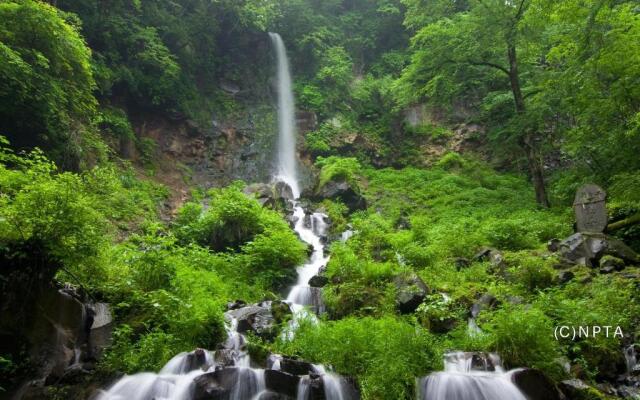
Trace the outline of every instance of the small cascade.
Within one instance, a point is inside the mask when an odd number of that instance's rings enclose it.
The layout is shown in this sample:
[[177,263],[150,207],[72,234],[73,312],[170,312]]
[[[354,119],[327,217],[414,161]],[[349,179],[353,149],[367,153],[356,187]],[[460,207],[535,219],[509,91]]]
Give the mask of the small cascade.
[[444,366],[444,371],[430,374],[419,382],[418,400],[526,400],[526,396],[515,386],[511,379],[511,375],[513,371],[505,372],[497,355],[493,354],[483,356],[473,353],[453,352],[445,355]]
[[149,400],[153,399],[188,400],[192,399],[193,380],[215,366],[211,352],[200,349],[187,353],[181,353],[172,358],[162,369],[158,374],[152,373],[141,373],[123,377],[110,388],[98,394],[96,400]]
[[636,344],[628,346],[624,350],[624,355],[626,362],[626,368],[627,376],[634,372],[638,364],[637,359],[636,348]]
[[[338,375],[326,371],[325,367],[318,364],[314,364],[312,373],[320,376],[322,387],[322,391],[326,400],[354,400],[359,397],[348,390],[349,385],[346,383],[344,378]],[[310,400],[313,391],[314,381],[309,375],[301,379],[298,386],[296,400]]]
[[322,268],[326,265],[329,259],[324,253],[323,237],[325,237],[327,226],[326,220],[327,216],[321,213],[314,213],[310,215],[310,220],[308,225],[305,223],[306,219],[306,214],[303,208],[296,204],[294,207],[294,217],[296,221],[294,229],[303,241],[312,246],[313,251],[309,261],[305,264],[297,268],[298,277],[296,285],[293,287],[287,297],[287,301],[291,306],[294,313],[299,313],[304,307],[308,307],[316,313],[320,313],[324,312],[324,307],[321,296],[320,290],[309,286],[309,281],[313,276],[318,274]]

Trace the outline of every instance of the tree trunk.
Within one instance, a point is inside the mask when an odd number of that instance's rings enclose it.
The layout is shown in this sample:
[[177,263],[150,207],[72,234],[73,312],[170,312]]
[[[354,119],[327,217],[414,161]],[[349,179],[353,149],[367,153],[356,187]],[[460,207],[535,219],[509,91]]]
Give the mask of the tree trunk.
[[[537,154],[534,133],[527,131],[521,141],[521,144],[526,155],[528,166],[535,192],[537,203],[541,206],[547,208],[550,206],[545,188],[543,165]],[[515,104],[516,112],[521,115],[525,113],[525,104],[520,85],[519,78],[516,49],[515,44],[508,44],[509,76],[511,89]]]

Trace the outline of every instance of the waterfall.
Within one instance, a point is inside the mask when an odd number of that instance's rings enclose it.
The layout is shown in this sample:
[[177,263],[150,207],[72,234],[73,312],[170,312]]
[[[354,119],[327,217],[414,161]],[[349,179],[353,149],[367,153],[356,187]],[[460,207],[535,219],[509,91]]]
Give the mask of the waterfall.
[[271,39],[277,56],[278,111],[278,120],[279,132],[277,144],[277,167],[276,180],[283,181],[289,185],[293,192],[294,198],[299,198],[300,192],[297,176],[296,153],[296,134],[295,105],[289,64],[284,43],[279,34],[275,33],[268,33]]
[[526,400],[526,396],[517,388],[511,380],[511,372],[504,372],[499,359],[496,354],[491,354],[487,357],[480,359],[472,353],[454,352],[445,355],[445,371],[432,373],[420,381],[418,387],[419,394],[418,400]]
[[[210,375],[215,380],[218,373],[227,372],[218,376],[221,380],[215,384],[217,388],[224,391],[224,398],[230,400],[256,400],[275,395],[267,388],[268,382],[264,369],[252,368],[252,361],[247,351],[247,340],[239,326],[239,319],[245,309],[260,307],[270,310],[271,302],[265,302],[235,309],[231,308],[224,314],[227,339],[215,353],[200,349],[187,353],[181,353],[171,359],[159,373],[142,373],[124,377],[107,389],[99,393],[95,400],[193,400],[197,381]],[[295,223],[294,229],[302,240],[313,247],[313,252],[308,262],[297,268],[298,280],[286,299],[294,314],[289,330],[284,332],[285,337],[293,337],[300,318],[314,318],[316,313],[324,312],[320,289],[310,287],[309,280],[325,266],[329,258],[325,254],[325,244],[328,217],[321,212],[308,213],[297,200],[300,194],[296,170],[294,103],[291,80],[286,52],[282,39],[278,34],[270,33],[278,59],[278,104],[279,130],[277,155],[278,169],[273,180],[283,182],[290,186],[293,194],[292,206]],[[311,396],[312,389],[310,385],[312,379],[321,379],[325,400],[352,400],[355,396],[349,394],[346,382],[339,376],[326,371],[322,365],[314,365],[313,374],[302,375],[295,389],[297,399],[306,400]],[[273,354],[267,361],[267,369],[279,371],[282,357]]]

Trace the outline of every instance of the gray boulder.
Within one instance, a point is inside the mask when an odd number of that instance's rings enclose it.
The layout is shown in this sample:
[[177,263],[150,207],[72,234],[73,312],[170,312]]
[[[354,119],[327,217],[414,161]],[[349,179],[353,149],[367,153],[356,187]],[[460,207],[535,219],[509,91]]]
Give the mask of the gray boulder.
[[327,199],[339,200],[345,204],[349,209],[351,211],[361,210],[366,209],[367,206],[365,198],[361,194],[359,188],[353,186],[343,178],[337,178],[324,183],[323,185],[316,188],[313,194],[314,199],[318,200]]
[[612,256],[622,260],[626,264],[633,264],[640,263],[640,256],[621,241],[615,238],[599,233],[575,233],[561,242],[559,246],[559,251],[564,260],[576,264],[592,267],[598,267],[601,259],[605,256]]
[[282,371],[276,370],[271,370],[267,369],[265,372],[265,383],[268,390],[286,395],[292,397],[296,397],[298,385],[300,381],[300,377],[299,376]]
[[587,400],[596,399],[600,398],[598,391],[585,383],[579,379],[570,379],[559,382],[559,386],[561,390],[566,396],[567,400]]
[[511,376],[513,382],[529,400],[564,400],[565,396],[559,390],[551,379],[539,370],[526,368],[515,371]]
[[421,278],[414,273],[395,276],[394,282],[397,290],[396,297],[396,306],[401,313],[406,314],[414,312],[424,300],[429,291],[428,288]]

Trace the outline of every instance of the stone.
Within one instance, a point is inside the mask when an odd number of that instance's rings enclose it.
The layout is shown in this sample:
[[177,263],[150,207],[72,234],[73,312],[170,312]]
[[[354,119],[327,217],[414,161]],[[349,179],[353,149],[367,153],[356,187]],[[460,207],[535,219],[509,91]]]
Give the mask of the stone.
[[280,181],[276,183],[274,187],[275,193],[276,198],[282,199],[290,201],[294,200],[294,196],[292,188],[287,183]]
[[603,234],[593,233],[584,233],[578,232],[563,240],[559,246],[559,251],[561,256],[565,262],[592,267],[597,267],[601,259],[607,255],[621,259],[626,263],[634,264],[640,262],[640,256],[621,241],[617,239]]
[[234,300],[236,301],[227,303],[227,310],[235,310],[246,306],[247,303],[243,300]]
[[470,312],[471,318],[477,318],[482,310],[491,309],[495,308],[499,304],[497,299],[492,295],[488,293],[484,293],[472,306]]
[[428,293],[428,288],[421,278],[414,273],[395,276],[394,283],[397,289],[396,300],[396,306],[401,313],[406,314],[414,312],[423,301]]
[[271,313],[273,317],[276,322],[280,323],[286,320],[292,313],[290,306],[286,303],[282,301],[277,300],[272,302],[271,301],[270,310],[271,308]]
[[238,321],[237,330],[240,333],[252,332],[264,339],[272,339],[276,333],[275,330],[275,319],[271,311],[271,306],[257,305],[251,305],[237,309],[228,311],[227,314]]
[[461,257],[459,257],[454,260],[454,264],[457,270],[460,270],[469,267],[471,263],[468,259]]
[[481,262],[488,261],[490,256],[491,252],[496,251],[495,249],[487,247],[483,247],[474,255],[473,259],[476,261]]
[[529,400],[564,400],[565,396],[558,389],[551,379],[548,378],[545,374],[538,370],[525,368],[525,369],[516,370],[511,376],[512,381]]
[[600,274],[609,274],[615,272],[615,268],[612,266],[604,266],[606,267],[601,267],[599,270]]
[[263,391],[262,393],[258,395],[257,400],[294,400],[294,398],[283,394],[270,391]]
[[220,400],[227,399],[231,389],[238,378],[238,368],[223,368],[212,372],[197,376],[194,380],[194,385],[193,400]]
[[300,381],[300,377],[286,372],[275,370],[269,370],[265,370],[265,383],[268,390],[278,393],[284,394],[291,397],[296,397],[298,385]]
[[327,277],[319,275],[314,275],[308,282],[309,286],[319,288],[321,288],[327,285],[329,281]]
[[587,184],[578,189],[573,204],[576,220],[576,227],[578,232],[602,233],[606,229],[608,220],[607,211],[605,202],[606,198],[606,192],[598,186],[593,184]]
[[348,208],[351,212],[359,210],[364,210],[367,206],[366,201],[360,193],[359,188],[355,187],[348,182],[343,178],[337,178],[325,183],[321,186],[315,189],[313,196],[315,200],[330,199],[336,199],[342,201]]
[[295,375],[307,375],[313,371],[313,367],[311,363],[305,361],[289,358],[283,357],[280,361],[280,370],[287,373]]
[[600,267],[603,268],[610,268],[616,271],[621,271],[626,268],[625,267],[625,261],[617,257],[609,255],[604,255],[600,261]]
[[603,398],[596,389],[588,385],[579,379],[570,379],[559,382],[559,386],[560,390],[565,394],[568,400],[597,400]]
[[560,284],[564,284],[567,283],[572,280],[575,276],[575,274],[571,271],[561,271],[558,275],[558,281]]
[[559,245],[561,242],[561,240],[556,238],[552,239],[547,242],[547,247],[548,251],[553,252],[557,252],[559,249]]

